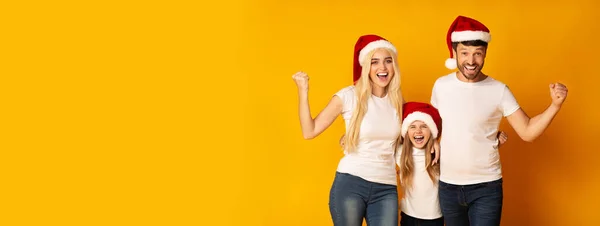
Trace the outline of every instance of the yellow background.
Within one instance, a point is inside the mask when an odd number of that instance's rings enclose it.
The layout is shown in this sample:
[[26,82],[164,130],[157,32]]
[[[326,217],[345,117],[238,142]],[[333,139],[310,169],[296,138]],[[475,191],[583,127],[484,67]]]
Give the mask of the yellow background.
[[328,193],[341,153],[337,142],[345,129],[340,119],[318,138],[308,141],[302,140],[297,113],[297,92],[290,75],[302,69],[311,75],[310,101],[314,115],[325,106],[332,94],[351,83],[353,48],[356,37],[368,33],[380,34],[398,47],[404,95],[410,101],[428,101],[434,79],[449,73],[443,66],[448,54],[445,44],[446,29],[458,14],[478,18],[491,29],[493,40],[490,46],[484,71],[509,85],[520,103],[531,117],[550,104],[548,84],[554,82],[566,83],[570,91],[565,105],[545,134],[533,143],[524,143],[504,121],[500,128],[509,134],[509,141],[501,150],[505,181],[503,225],[598,225],[599,196],[597,130],[600,126],[598,107],[598,69],[600,5],[592,0],[531,2],[509,0],[500,2],[394,1],[232,1],[128,1],[24,1],[4,2],[0,8],[1,29],[0,96],[2,135],[0,139],[1,225],[331,225],[328,208]]

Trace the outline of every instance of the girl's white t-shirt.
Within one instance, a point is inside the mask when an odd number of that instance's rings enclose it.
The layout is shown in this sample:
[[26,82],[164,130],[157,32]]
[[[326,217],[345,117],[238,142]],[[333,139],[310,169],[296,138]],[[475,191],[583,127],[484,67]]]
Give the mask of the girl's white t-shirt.
[[[402,187],[404,195],[400,202],[400,207],[401,211],[410,216],[421,219],[436,219],[442,217],[438,195],[438,178],[435,178],[436,183],[433,182],[426,170],[425,165],[425,155],[431,152],[421,149],[413,148],[413,152],[412,154],[414,165],[412,188]],[[400,167],[400,159],[402,148],[401,144],[396,155],[396,162]],[[406,143],[411,141],[405,140]]]

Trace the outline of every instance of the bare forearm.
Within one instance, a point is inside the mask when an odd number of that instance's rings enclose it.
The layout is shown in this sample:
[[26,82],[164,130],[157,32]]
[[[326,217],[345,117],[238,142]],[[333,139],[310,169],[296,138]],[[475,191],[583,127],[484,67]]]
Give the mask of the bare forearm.
[[302,132],[305,139],[310,139],[314,138],[314,131],[315,125],[314,120],[311,115],[309,103],[308,98],[308,93],[305,91],[299,91],[298,95],[299,99],[299,117],[301,125]]
[[552,104],[545,110],[545,111],[538,115],[530,119],[527,125],[526,132],[523,140],[530,142],[534,140],[538,137],[545,131],[561,108]]
[[518,134],[524,141],[531,142],[541,135],[545,131],[559,111],[566,98],[568,92],[565,86],[559,83],[549,84],[552,101],[551,105],[542,113],[531,118],[521,109],[518,110],[507,117],[508,121]]

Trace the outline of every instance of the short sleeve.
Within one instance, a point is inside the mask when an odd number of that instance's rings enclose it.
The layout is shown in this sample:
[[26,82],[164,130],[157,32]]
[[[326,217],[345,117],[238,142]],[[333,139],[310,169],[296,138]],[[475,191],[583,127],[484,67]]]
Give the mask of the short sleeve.
[[436,93],[437,85],[437,81],[436,81],[433,86],[431,95],[430,104],[434,107],[439,109],[438,105],[437,104],[437,97],[436,95],[437,91]]
[[505,86],[504,89],[500,105],[500,107],[504,117],[506,117],[517,111],[520,107],[514,96],[508,87],[509,86]]
[[348,119],[351,117],[352,111],[354,107],[354,104],[356,97],[355,98],[354,86],[350,86],[342,89],[336,93],[335,92],[335,96],[338,96],[342,101],[342,106],[343,104],[342,111],[342,115],[344,119]]

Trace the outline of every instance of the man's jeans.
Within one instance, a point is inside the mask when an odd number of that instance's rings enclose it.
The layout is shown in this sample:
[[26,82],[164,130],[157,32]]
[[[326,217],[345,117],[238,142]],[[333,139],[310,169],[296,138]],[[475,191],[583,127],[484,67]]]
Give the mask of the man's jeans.
[[439,181],[439,197],[441,209],[447,226],[467,226],[471,225],[480,226],[499,226],[500,224],[503,200],[503,191],[502,186],[503,182],[502,178],[495,181],[469,185],[454,185]]

